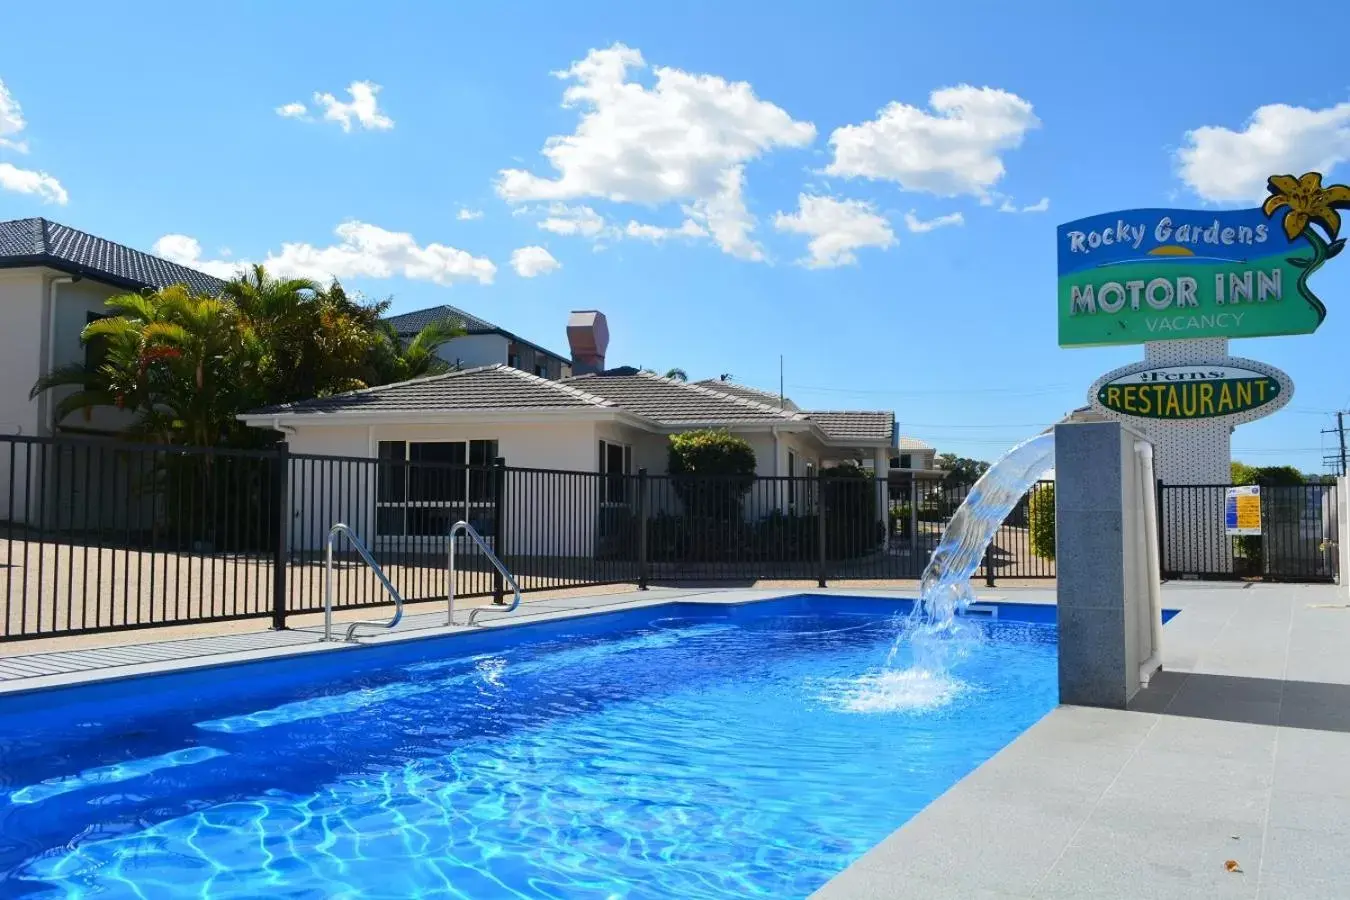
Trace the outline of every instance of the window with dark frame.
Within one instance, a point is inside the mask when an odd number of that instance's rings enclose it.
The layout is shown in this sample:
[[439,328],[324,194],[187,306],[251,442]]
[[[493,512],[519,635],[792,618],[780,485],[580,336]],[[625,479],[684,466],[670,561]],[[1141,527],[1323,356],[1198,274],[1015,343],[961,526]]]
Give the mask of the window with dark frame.
[[603,481],[603,503],[625,504],[629,499],[629,475],[631,475],[631,446],[601,440],[599,444],[599,470],[602,475],[607,476]]
[[498,442],[494,440],[432,442],[379,441],[377,455],[376,530],[378,536],[443,537],[457,520],[464,519],[486,536],[493,532],[492,462],[498,456]]
[[[106,362],[108,354],[108,346],[107,339],[102,337],[96,337],[84,343],[84,363],[86,370],[93,371],[99,368]],[[86,327],[94,322],[109,316],[93,312],[88,312],[86,318]]]

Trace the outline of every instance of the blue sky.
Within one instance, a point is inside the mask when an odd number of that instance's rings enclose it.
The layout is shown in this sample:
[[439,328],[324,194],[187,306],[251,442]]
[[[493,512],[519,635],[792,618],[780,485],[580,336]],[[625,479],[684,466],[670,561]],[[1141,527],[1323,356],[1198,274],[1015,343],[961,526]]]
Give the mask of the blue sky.
[[[819,3],[544,4],[170,3],[67,3],[58,42],[40,4],[8,5],[0,16],[0,77],[11,100],[0,129],[0,219],[38,215],[221,271],[240,260],[265,260],[309,275],[338,268],[344,283],[407,310],[449,301],[563,353],[568,310],[599,307],[611,322],[610,365],[682,366],[695,378],[730,372],[740,382],[776,389],[782,353],[788,394],[805,407],[895,409],[905,432],[955,452],[988,458],[1083,402],[1089,383],[1103,372],[1142,357],[1142,347],[1060,350],[1055,343],[1055,223],[1120,208],[1255,206],[1264,173],[1313,167],[1350,182],[1350,58],[1275,40],[1268,2],[955,4]],[[1291,406],[1234,434],[1235,457],[1320,471],[1329,413],[1350,404],[1342,348],[1350,346],[1350,264],[1334,260],[1314,278],[1330,316],[1316,335],[1233,342],[1231,352],[1282,367],[1297,385]],[[1291,26],[1327,33],[1350,26],[1350,11],[1329,3]]]

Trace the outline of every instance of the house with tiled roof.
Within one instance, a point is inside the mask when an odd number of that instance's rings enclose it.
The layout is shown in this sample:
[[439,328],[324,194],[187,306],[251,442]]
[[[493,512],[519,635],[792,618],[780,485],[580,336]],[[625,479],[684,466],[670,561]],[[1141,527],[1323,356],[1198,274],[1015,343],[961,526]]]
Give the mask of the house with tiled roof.
[[[815,413],[751,398],[742,390],[723,390],[715,383],[687,383],[632,369],[608,370],[574,352],[574,365],[599,369],[556,381],[497,364],[255,411],[240,417],[248,425],[283,432],[293,453],[381,459],[396,463],[423,459],[473,467],[500,458],[512,469],[560,471],[629,477],[643,470],[659,481],[666,476],[670,435],[703,428],[725,429],[744,438],[753,447],[761,479],[779,479],[774,490],[758,491],[746,514],[805,511],[808,479],[824,467],[849,459],[884,470],[896,450],[894,413],[872,411]],[[423,497],[410,481],[407,491],[385,500],[360,498],[348,517],[359,517],[374,538],[408,539],[410,523],[425,522],[428,540],[444,532],[442,517],[474,519],[472,490],[457,493],[461,507],[450,513],[438,488],[428,484]],[[604,503],[632,505],[631,480],[621,477],[603,498],[579,485],[574,493],[560,485],[553,500],[529,510],[530,527],[536,529],[563,514],[560,509]],[[654,507],[673,505],[674,491],[654,491]],[[420,504],[438,510],[435,516],[408,516],[405,511]],[[884,522],[886,485],[878,482],[878,514]],[[573,346],[589,346],[573,330]],[[390,506],[391,515],[381,514],[381,503]],[[575,534],[572,525],[558,534]]]
[[[185,284],[197,292],[218,293],[224,284],[218,278],[41,217],[0,222],[0,307],[4,316],[0,329],[0,434],[43,435],[53,432],[52,413],[59,392],[46,392],[34,401],[29,399],[29,390],[40,376],[62,365],[81,362],[87,352],[79,337],[86,325],[105,312],[105,301],[116,294]],[[76,427],[94,431],[114,431],[126,423],[114,409],[100,408]]]
[[544,378],[556,380],[572,375],[571,358],[548,349],[498,325],[451,305],[441,305],[390,316],[385,319],[405,340],[410,339],[428,324],[447,322],[460,325],[466,333],[442,345],[437,354],[453,367],[470,368],[488,365],[503,364]]

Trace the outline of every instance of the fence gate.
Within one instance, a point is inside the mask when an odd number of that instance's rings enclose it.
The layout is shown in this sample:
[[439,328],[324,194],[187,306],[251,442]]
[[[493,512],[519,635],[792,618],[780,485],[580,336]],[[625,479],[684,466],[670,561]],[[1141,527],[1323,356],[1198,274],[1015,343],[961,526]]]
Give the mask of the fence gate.
[[1230,534],[1228,515],[1228,485],[1160,485],[1158,506],[1162,569],[1164,578],[1237,579],[1307,582],[1331,582],[1337,580],[1337,501],[1335,483],[1259,486],[1260,534]]

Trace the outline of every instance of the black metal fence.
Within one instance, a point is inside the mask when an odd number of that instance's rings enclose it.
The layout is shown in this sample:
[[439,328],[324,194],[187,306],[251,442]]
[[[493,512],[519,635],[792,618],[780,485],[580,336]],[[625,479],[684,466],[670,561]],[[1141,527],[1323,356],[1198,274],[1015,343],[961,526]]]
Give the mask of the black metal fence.
[[1159,485],[1159,523],[1162,569],[1164,578],[1235,579],[1260,579],[1276,581],[1331,582],[1337,578],[1338,555],[1336,551],[1338,528],[1336,486],[1332,483],[1260,486],[1260,534],[1230,535],[1227,518],[1228,485]]
[[[0,640],[261,617],[282,628],[292,615],[322,611],[325,590],[324,555],[330,527],[340,520],[360,534],[394,585],[409,602],[444,599],[449,591],[446,534],[462,518],[480,532],[527,592],[612,584],[784,581],[905,580],[917,578],[969,487],[919,481],[893,483],[827,469],[812,477],[698,478],[665,475],[593,473],[511,468],[483,453],[476,459],[360,458],[291,454],[286,446],[254,451],[141,445],[107,439],[0,437]],[[1033,520],[1054,505],[1049,482],[1031,492],[1001,527],[977,578],[1054,578],[1052,515],[1038,545]],[[335,548],[334,608],[347,609],[387,603],[375,576],[340,539]],[[503,596],[503,580],[466,539],[459,539],[456,596]]]

